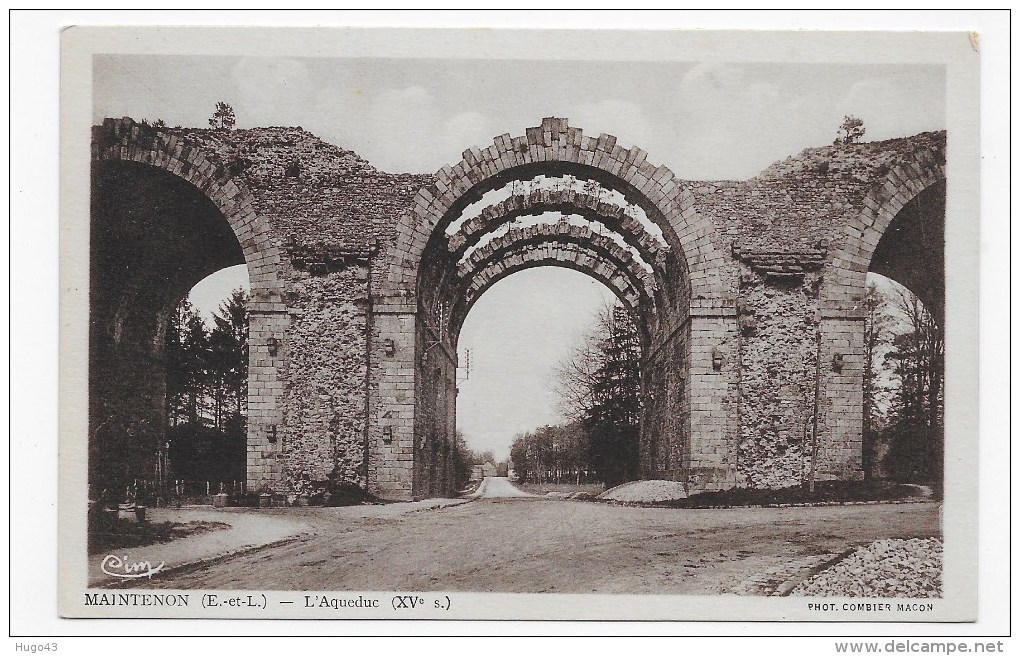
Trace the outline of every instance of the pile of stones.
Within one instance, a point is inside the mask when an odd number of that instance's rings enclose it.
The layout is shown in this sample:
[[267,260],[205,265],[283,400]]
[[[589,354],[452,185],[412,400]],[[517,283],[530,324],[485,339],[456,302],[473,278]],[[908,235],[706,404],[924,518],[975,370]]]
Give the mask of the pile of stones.
[[793,589],[791,595],[796,596],[892,597],[897,598],[938,597],[942,595],[942,541],[938,538],[920,539],[881,539],[865,547],[858,547],[854,553]]
[[599,499],[614,501],[638,503],[657,503],[687,498],[687,492],[683,483],[675,481],[659,480],[646,480],[626,483],[608,490],[599,495]]

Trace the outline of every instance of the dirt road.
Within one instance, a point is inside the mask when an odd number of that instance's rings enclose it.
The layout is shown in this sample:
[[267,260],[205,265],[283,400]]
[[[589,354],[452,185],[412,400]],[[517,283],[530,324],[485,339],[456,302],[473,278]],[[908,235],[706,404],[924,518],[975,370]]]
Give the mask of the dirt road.
[[[264,510],[259,513],[285,513],[311,525],[313,533],[292,543],[233,558],[193,572],[154,581],[148,587],[226,589],[484,591],[513,592],[708,594],[747,592],[747,580],[772,572],[776,580],[818,561],[819,554],[831,554],[881,538],[903,538],[939,535],[939,507],[934,503],[806,508],[753,508],[710,510],[679,510],[624,507],[540,497],[486,498],[450,507],[400,514],[389,511],[393,506]],[[495,482],[494,493],[504,486]]]
[[516,487],[505,477],[485,477],[472,497],[477,498],[514,498],[533,497],[537,496],[524,491]]

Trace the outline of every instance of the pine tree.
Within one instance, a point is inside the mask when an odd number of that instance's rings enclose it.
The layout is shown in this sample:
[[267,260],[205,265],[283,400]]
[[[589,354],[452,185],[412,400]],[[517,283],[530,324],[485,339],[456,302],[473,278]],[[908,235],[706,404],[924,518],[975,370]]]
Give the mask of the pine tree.
[[600,331],[603,336],[600,343],[600,365],[596,370],[593,382],[595,403],[586,416],[584,424],[590,435],[591,461],[607,485],[615,485],[637,477],[638,442],[640,407],[640,343],[635,325],[623,308],[617,305],[604,312],[600,322]]
[[234,110],[230,104],[220,101],[216,103],[216,108],[212,116],[209,120],[209,124],[212,129],[217,129],[232,130],[236,123]]
[[566,361],[557,366],[557,389],[566,414],[583,426],[587,439],[588,453],[585,458],[608,486],[636,478],[638,474],[638,440],[640,411],[640,340],[636,327],[623,306],[616,305],[603,311],[593,331]]
[[846,115],[837,133],[837,137],[834,144],[849,144],[858,143],[864,135],[866,131],[863,120],[852,115]]
[[233,292],[213,316],[213,329],[209,329],[194,307],[184,298],[169,319],[166,334],[168,439],[169,443],[169,468],[174,478],[202,481],[230,481],[244,476],[245,458],[245,423],[247,392],[248,326],[246,312],[247,295],[239,289]]
[[[232,431],[242,430],[246,413],[248,362],[248,341],[247,294],[240,288],[234,290],[213,315],[214,325],[209,336],[209,356],[211,373],[214,379],[215,425],[221,430],[229,426]],[[226,407],[228,403],[232,406],[229,412]]]
[[203,401],[208,382],[208,360],[209,336],[204,321],[186,297],[175,309],[168,321],[166,343],[168,424],[173,426],[183,422],[197,423],[202,413]]

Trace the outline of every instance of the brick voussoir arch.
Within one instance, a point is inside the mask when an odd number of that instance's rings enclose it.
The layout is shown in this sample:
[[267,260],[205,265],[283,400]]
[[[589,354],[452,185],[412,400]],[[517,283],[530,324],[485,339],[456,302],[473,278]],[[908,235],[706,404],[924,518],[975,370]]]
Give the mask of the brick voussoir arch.
[[643,295],[632,276],[621,273],[616,264],[597,253],[592,252],[575,245],[557,248],[523,247],[500,260],[491,262],[477,270],[472,276],[470,284],[465,291],[464,296],[468,301],[473,301],[499,280],[525,268],[540,266],[561,265],[594,277],[599,280],[625,301],[629,309],[636,311],[648,296]]
[[[570,128],[564,118],[545,118],[540,126],[527,129],[524,137],[497,136],[492,145],[483,149],[473,148],[466,150],[460,163],[440,169],[433,183],[420,190],[415,200],[414,210],[403,217],[398,225],[389,274],[390,294],[412,291],[417,280],[418,268],[425,249],[437,227],[456,218],[460,211],[487,190],[521,175],[563,170],[582,177],[592,177],[623,194],[628,200],[639,204],[659,227],[670,247],[684,254],[697,250],[704,255],[688,265],[694,297],[722,297],[725,289],[718,273],[694,276],[695,270],[723,259],[715,245],[715,231],[708,219],[694,211],[692,198],[668,168],[647,163],[645,150],[635,147],[626,150],[616,144],[616,136],[603,134],[596,138],[585,136],[579,128]],[[690,225],[699,226],[697,231],[683,230]]]
[[249,271],[253,310],[284,311],[284,307],[281,299],[279,270],[281,265],[280,252],[271,237],[271,229],[267,220],[255,212],[253,195],[243,180],[231,175],[223,166],[213,163],[204,152],[187,141],[184,137],[139,124],[128,118],[108,119],[94,130],[101,131],[99,137],[92,140],[94,144],[102,144],[94,153],[95,161],[130,161],[163,170],[188,182],[211,200],[229,223],[240,245]]
[[936,151],[926,150],[916,152],[894,167],[882,178],[871,185],[862,202],[862,210],[854,220],[846,225],[843,237],[844,243],[835,251],[831,265],[833,274],[829,283],[825,285],[824,299],[826,307],[837,308],[856,303],[865,293],[866,277],[876,247],[892,221],[904,207],[926,189],[945,180],[945,163]]
[[459,267],[458,274],[462,280],[470,281],[475,271],[486,267],[524,248],[533,247],[556,247],[579,248],[599,256],[630,277],[633,283],[640,286],[649,298],[654,298],[657,286],[653,276],[644,269],[631,253],[606,236],[593,233],[586,227],[561,222],[557,224],[536,225],[512,230],[479,248]]
[[654,261],[659,253],[669,248],[659,243],[638,220],[619,206],[600,201],[598,197],[568,189],[564,190],[539,189],[527,194],[517,194],[485,208],[476,216],[464,222],[458,231],[449,236],[447,247],[454,259],[458,259],[487,233],[511,222],[518,217],[553,212],[578,216],[592,222],[601,223],[621,236],[625,242],[637,249],[649,262]]
[[519,243],[550,239],[568,242],[589,244],[595,248],[609,253],[621,261],[632,259],[632,254],[607,236],[595,233],[586,226],[573,225],[565,220],[550,224],[540,224],[522,227],[515,227],[496,237],[478,248],[461,264],[460,271],[465,271],[483,261],[499,256],[501,252],[512,249]]
[[577,244],[546,244],[539,246],[519,245],[518,251],[513,252],[502,258],[488,262],[486,266],[473,272],[470,277],[470,285],[463,291],[453,309],[453,335],[459,334],[459,329],[474,303],[493,285],[516,272],[542,266],[552,266],[571,269],[587,275],[600,282],[610,289],[623,304],[647,338],[647,327],[642,320],[648,318],[641,311],[642,304],[652,303],[631,274],[620,269],[618,264],[607,259],[602,255]]

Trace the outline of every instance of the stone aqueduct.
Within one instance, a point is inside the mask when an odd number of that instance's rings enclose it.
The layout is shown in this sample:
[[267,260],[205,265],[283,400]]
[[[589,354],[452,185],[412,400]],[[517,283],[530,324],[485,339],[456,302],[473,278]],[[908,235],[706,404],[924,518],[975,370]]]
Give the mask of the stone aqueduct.
[[[245,263],[251,281],[247,469],[249,489],[297,490],[304,482],[338,477],[394,499],[451,494],[451,443],[455,429],[457,337],[471,305],[491,284],[526,267],[557,266],[579,270],[608,285],[634,317],[643,339],[640,469],[643,477],[684,481],[689,491],[792,485],[806,479],[852,479],[862,476],[863,315],[860,305],[869,269],[895,279],[914,291],[940,319],[943,311],[944,133],[807,150],[746,181],[686,182],[609,135],[589,136],[563,119],[549,118],[519,137],[504,135],[433,175],[384,174],[359,157],[293,127],[228,131],[154,128],[125,119],[109,119],[93,129],[90,304],[90,476],[93,483],[154,476],[156,446],[165,438],[165,325],[171,308],[202,278],[226,266]],[[576,218],[528,224],[520,220],[546,211]],[[539,175],[554,185],[527,187]]]

